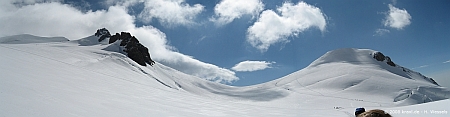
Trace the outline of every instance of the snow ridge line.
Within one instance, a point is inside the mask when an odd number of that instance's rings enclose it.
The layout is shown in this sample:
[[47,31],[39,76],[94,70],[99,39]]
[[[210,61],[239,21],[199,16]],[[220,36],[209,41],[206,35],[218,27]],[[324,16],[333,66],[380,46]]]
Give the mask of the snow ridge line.
[[[0,47],[6,48],[8,49],[22,52],[37,56],[44,58],[61,63],[69,65],[77,68],[82,70],[94,73],[103,75],[111,77],[117,79],[132,83],[144,86],[148,86],[152,87],[149,85],[143,84],[141,83],[126,79],[111,75],[95,71],[86,69],[83,68],[85,67],[78,66],[62,61],[48,57],[41,55],[26,51],[21,50],[16,48],[4,46],[3,44],[0,44]],[[160,89],[158,90],[173,92],[173,91],[163,89],[155,87],[153,87],[151,88]]]
[[[94,73],[103,75],[120,80],[128,82],[139,85],[144,86],[146,86],[163,91],[180,94],[183,95],[190,96],[197,99],[203,99],[196,96],[197,95],[192,95],[184,93],[180,93],[175,90],[168,90],[157,87],[153,87],[152,85],[148,85],[141,83],[126,79],[111,75],[104,73],[99,72],[94,70],[85,69],[85,67],[83,67],[75,65],[59,60],[55,59],[45,56],[41,55],[26,51],[12,47],[5,46],[4,44],[0,44],[0,48],[1,47],[8,49],[22,52],[37,56],[44,58],[61,63],[69,65],[77,68],[82,70]],[[133,65],[129,62],[131,61],[127,61],[128,64]],[[230,101],[228,102],[233,102],[234,104],[234,101]],[[241,104],[243,103],[239,103],[237,104]],[[154,78],[155,80],[157,79],[155,78]],[[95,53],[98,54],[100,53]],[[120,56],[119,58],[121,58]]]
[[[201,99],[203,99],[196,96],[183,93],[180,93],[173,90],[168,90],[156,87],[152,87],[151,85],[148,85],[137,82],[130,80],[129,80],[115,76],[99,72],[86,69],[83,67],[78,66],[62,61],[45,56],[37,54],[19,49],[11,47],[6,46],[2,44],[0,44],[0,47],[6,48],[8,49],[22,52],[37,56],[48,59],[54,61],[72,66],[82,70],[94,73],[103,75],[120,80],[136,84],[143,86],[146,86],[163,91],[165,91],[179,94],[188,96],[192,96],[194,98]],[[293,109],[291,108],[285,108],[277,107],[265,106],[248,104],[235,102],[236,101],[228,101],[226,102],[232,103],[245,105],[257,107],[273,108],[280,109]]]

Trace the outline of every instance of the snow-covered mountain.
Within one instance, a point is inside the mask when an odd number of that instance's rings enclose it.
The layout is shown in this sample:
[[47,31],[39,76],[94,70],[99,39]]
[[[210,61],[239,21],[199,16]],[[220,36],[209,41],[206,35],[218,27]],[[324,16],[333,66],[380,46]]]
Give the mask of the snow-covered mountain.
[[[356,107],[365,107],[369,109],[382,108],[396,117],[425,116],[450,116],[443,112],[450,111],[449,105],[450,90],[439,86],[430,78],[396,64],[394,66],[387,64],[388,60],[377,61],[374,57],[377,51],[366,49],[340,49],[331,51],[322,56],[305,68],[281,78],[266,83],[244,87],[234,87],[208,81],[183,73],[159,63],[152,66],[142,66],[127,57],[118,43],[109,44],[108,39],[98,42],[99,37],[93,35],[79,40],[70,41],[61,37],[40,37],[29,35],[17,35],[0,38],[0,75],[0,116],[166,116],[265,116],[269,117],[278,116],[353,116],[353,112]],[[417,110],[423,112],[418,114],[397,113],[397,110]],[[432,114],[430,109],[441,112]]]

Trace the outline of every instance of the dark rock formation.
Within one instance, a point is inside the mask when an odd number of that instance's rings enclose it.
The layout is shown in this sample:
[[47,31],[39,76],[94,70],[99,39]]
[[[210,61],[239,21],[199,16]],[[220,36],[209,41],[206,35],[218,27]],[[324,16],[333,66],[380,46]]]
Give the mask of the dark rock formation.
[[386,60],[386,63],[391,66],[395,67],[396,66],[394,62],[390,59],[390,57],[384,55],[380,52],[376,52],[373,54],[373,58],[377,60],[378,61],[382,61]]
[[[408,74],[416,74],[420,76],[424,79],[435,85],[440,86],[434,79],[430,78],[425,76],[420,73],[413,71],[407,68],[401,66],[397,66],[391,59],[389,56],[386,56],[384,55],[380,52],[376,52],[372,54],[370,54],[374,56],[372,57],[378,61],[383,62],[387,62],[385,63],[393,67],[397,67]],[[407,77],[406,75],[405,77]]]
[[137,63],[143,66],[146,66],[146,63],[152,66],[155,62],[152,60],[148,51],[148,48],[141,44],[139,42],[136,37],[132,36],[131,35],[131,34],[127,32],[116,33],[116,34],[111,36],[108,30],[104,28],[97,30],[97,33],[95,33],[95,36],[100,36],[99,41],[98,39],[99,42],[104,40],[105,38],[109,37],[109,44],[113,43],[121,39],[120,46],[124,48],[122,51],[126,53],[128,57]]
[[109,40],[109,44],[113,43],[118,40],[120,39],[120,34],[118,33],[114,34],[116,35],[111,36]]
[[375,52],[373,56],[373,58],[374,58],[378,61],[384,61],[385,60],[385,56],[380,52]]
[[96,33],[95,32],[95,36],[100,37],[98,40],[100,42],[107,38],[111,37],[111,35],[109,31],[105,28],[101,28],[103,29],[98,29]]
[[391,66],[395,67],[396,66],[394,62],[391,61],[390,57],[386,56],[385,58],[387,62],[386,63]]
[[436,85],[440,86],[434,79],[430,78],[429,78],[432,83]]

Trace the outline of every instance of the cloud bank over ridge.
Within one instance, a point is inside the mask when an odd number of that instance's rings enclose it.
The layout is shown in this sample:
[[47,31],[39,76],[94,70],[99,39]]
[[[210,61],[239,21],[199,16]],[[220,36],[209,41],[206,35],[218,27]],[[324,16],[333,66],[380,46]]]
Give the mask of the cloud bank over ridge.
[[[154,60],[161,62],[182,72],[217,82],[226,83],[230,83],[239,79],[233,71],[200,61],[190,56],[185,55],[175,51],[175,48],[169,45],[165,34],[158,29],[150,25],[139,27],[135,25],[136,16],[130,15],[128,12],[127,6],[118,4],[109,7],[105,10],[100,10],[94,11],[90,10],[84,12],[70,5],[62,3],[58,1],[50,1],[40,0],[23,2],[25,1],[8,0],[0,2],[0,22],[2,22],[0,29],[0,37],[26,33],[39,36],[63,36],[73,40],[82,38],[91,35],[99,28],[105,27],[111,32],[127,31],[136,36],[144,45],[148,47],[151,55]],[[184,10],[172,11],[170,12],[181,12],[182,16],[173,18],[162,15],[148,16],[162,21],[160,22],[176,25],[185,25],[192,22],[192,16],[201,11],[202,7],[198,5],[189,5],[181,0],[176,1],[164,1],[160,4],[171,5],[174,7],[187,7],[195,9],[187,15]],[[143,14],[150,13],[154,10],[158,11],[160,7],[153,7],[148,11],[144,10]],[[148,0],[143,2],[156,2]],[[132,4],[132,0],[128,5]],[[45,27],[45,30],[41,29]]]

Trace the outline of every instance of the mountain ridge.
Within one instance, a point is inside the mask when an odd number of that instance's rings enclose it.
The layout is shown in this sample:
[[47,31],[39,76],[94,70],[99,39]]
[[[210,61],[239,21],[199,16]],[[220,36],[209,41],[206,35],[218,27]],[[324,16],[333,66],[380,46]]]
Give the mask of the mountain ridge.
[[[406,78],[418,80],[424,80],[439,86],[433,79],[425,76],[421,74],[420,73],[409,69],[396,64],[387,56],[385,57],[381,52],[369,49],[344,48],[340,49],[338,49],[330,51],[326,53],[325,54],[314,61],[308,66],[306,67],[313,67],[318,66],[322,64],[333,63],[346,63],[363,65],[370,64],[379,66],[381,69],[385,69],[391,72],[392,73],[402,76]],[[377,55],[381,55],[382,59],[381,60],[377,60]]]

